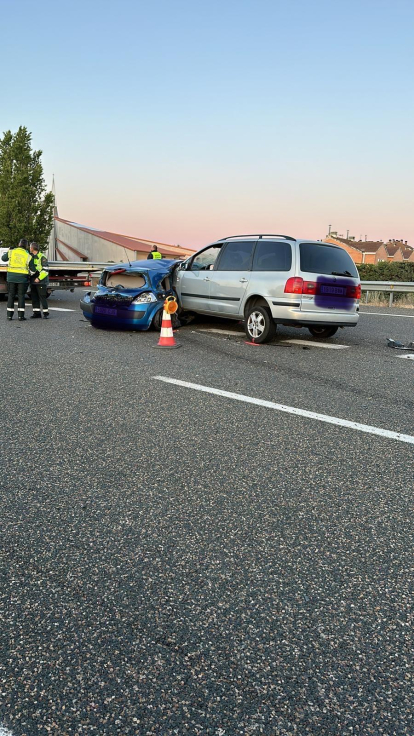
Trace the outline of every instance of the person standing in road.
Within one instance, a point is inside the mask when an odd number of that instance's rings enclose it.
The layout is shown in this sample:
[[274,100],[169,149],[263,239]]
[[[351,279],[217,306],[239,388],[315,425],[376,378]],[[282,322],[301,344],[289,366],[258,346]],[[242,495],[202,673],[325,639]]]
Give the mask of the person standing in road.
[[157,246],[155,244],[147,257],[147,261],[149,259],[162,259],[162,255],[158,250]]
[[18,298],[18,320],[25,320],[25,296],[29,281],[29,266],[31,259],[27,249],[29,242],[25,239],[21,239],[18,246],[14,247],[12,246],[7,253],[3,254],[2,261],[8,261],[7,277],[8,289],[7,319],[12,320],[14,313],[14,302],[16,294]]
[[30,263],[30,285],[33,313],[31,319],[42,317],[40,306],[42,306],[43,314],[43,318],[49,318],[49,314],[47,298],[47,289],[49,282],[49,264],[44,254],[40,252],[38,245],[34,241],[30,245],[30,252],[32,255],[32,259]]

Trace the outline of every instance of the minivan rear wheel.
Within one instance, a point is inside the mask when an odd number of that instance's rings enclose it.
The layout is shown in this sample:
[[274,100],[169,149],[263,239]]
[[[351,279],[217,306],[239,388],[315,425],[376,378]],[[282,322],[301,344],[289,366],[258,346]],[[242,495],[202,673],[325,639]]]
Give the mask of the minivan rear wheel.
[[324,339],[325,338],[329,338],[333,336],[337,331],[338,327],[312,326],[308,328],[312,336]]
[[272,319],[270,311],[264,307],[260,306],[256,306],[249,309],[246,315],[244,326],[247,337],[253,342],[259,344],[267,342],[273,339],[276,333],[276,326]]

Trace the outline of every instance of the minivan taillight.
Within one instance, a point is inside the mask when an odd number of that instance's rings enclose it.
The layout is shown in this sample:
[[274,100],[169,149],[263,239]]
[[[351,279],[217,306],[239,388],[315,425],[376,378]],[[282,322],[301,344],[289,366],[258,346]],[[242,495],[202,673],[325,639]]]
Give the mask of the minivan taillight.
[[303,280],[301,277],[292,277],[287,280],[285,285],[284,292],[287,293],[298,294],[302,294]]
[[305,294],[316,295],[318,292],[318,286],[316,282],[310,281],[304,281],[303,284],[302,289],[302,293]]
[[354,299],[359,300],[361,297],[361,284],[356,285],[358,286],[348,286],[347,289],[347,296]]
[[317,283],[312,281],[305,281],[300,277],[291,277],[286,282],[284,291],[285,293],[304,294],[308,294],[313,295],[317,294]]
[[[286,282],[284,290],[285,293],[299,294],[318,295],[320,292],[320,288],[321,284],[313,281],[305,281],[300,277],[291,277]],[[361,285],[356,285],[358,286],[350,285],[346,287],[346,297],[358,300],[361,298]],[[342,296],[345,295],[342,289]]]

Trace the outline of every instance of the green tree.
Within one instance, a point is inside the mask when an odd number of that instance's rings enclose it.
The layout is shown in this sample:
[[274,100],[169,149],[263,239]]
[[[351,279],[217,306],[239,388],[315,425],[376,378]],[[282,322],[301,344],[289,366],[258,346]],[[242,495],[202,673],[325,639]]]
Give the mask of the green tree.
[[52,192],[47,192],[43,177],[43,169],[41,161],[42,151],[33,151],[31,145],[31,136],[26,127],[21,126],[15,134],[10,131],[5,132],[0,142],[0,238],[3,242],[3,247],[9,247],[17,244],[22,237],[36,242],[43,251],[46,247],[53,223],[53,217],[54,197]]

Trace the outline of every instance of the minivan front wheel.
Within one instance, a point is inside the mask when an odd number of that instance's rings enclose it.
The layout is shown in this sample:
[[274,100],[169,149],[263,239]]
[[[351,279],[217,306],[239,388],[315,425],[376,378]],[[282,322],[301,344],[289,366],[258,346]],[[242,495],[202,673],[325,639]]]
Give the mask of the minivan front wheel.
[[274,338],[276,331],[276,326],[272,318],[269,310],[261,306],[257,306],[249,309],[246,315],[245,322],[245,331],[248,338],[253,342],[259,344],[267,342]]
[[308,328],[310,333],[313,337],[322,338],[329,338],[333,336],[337,331],[339,327],[313,326]]

